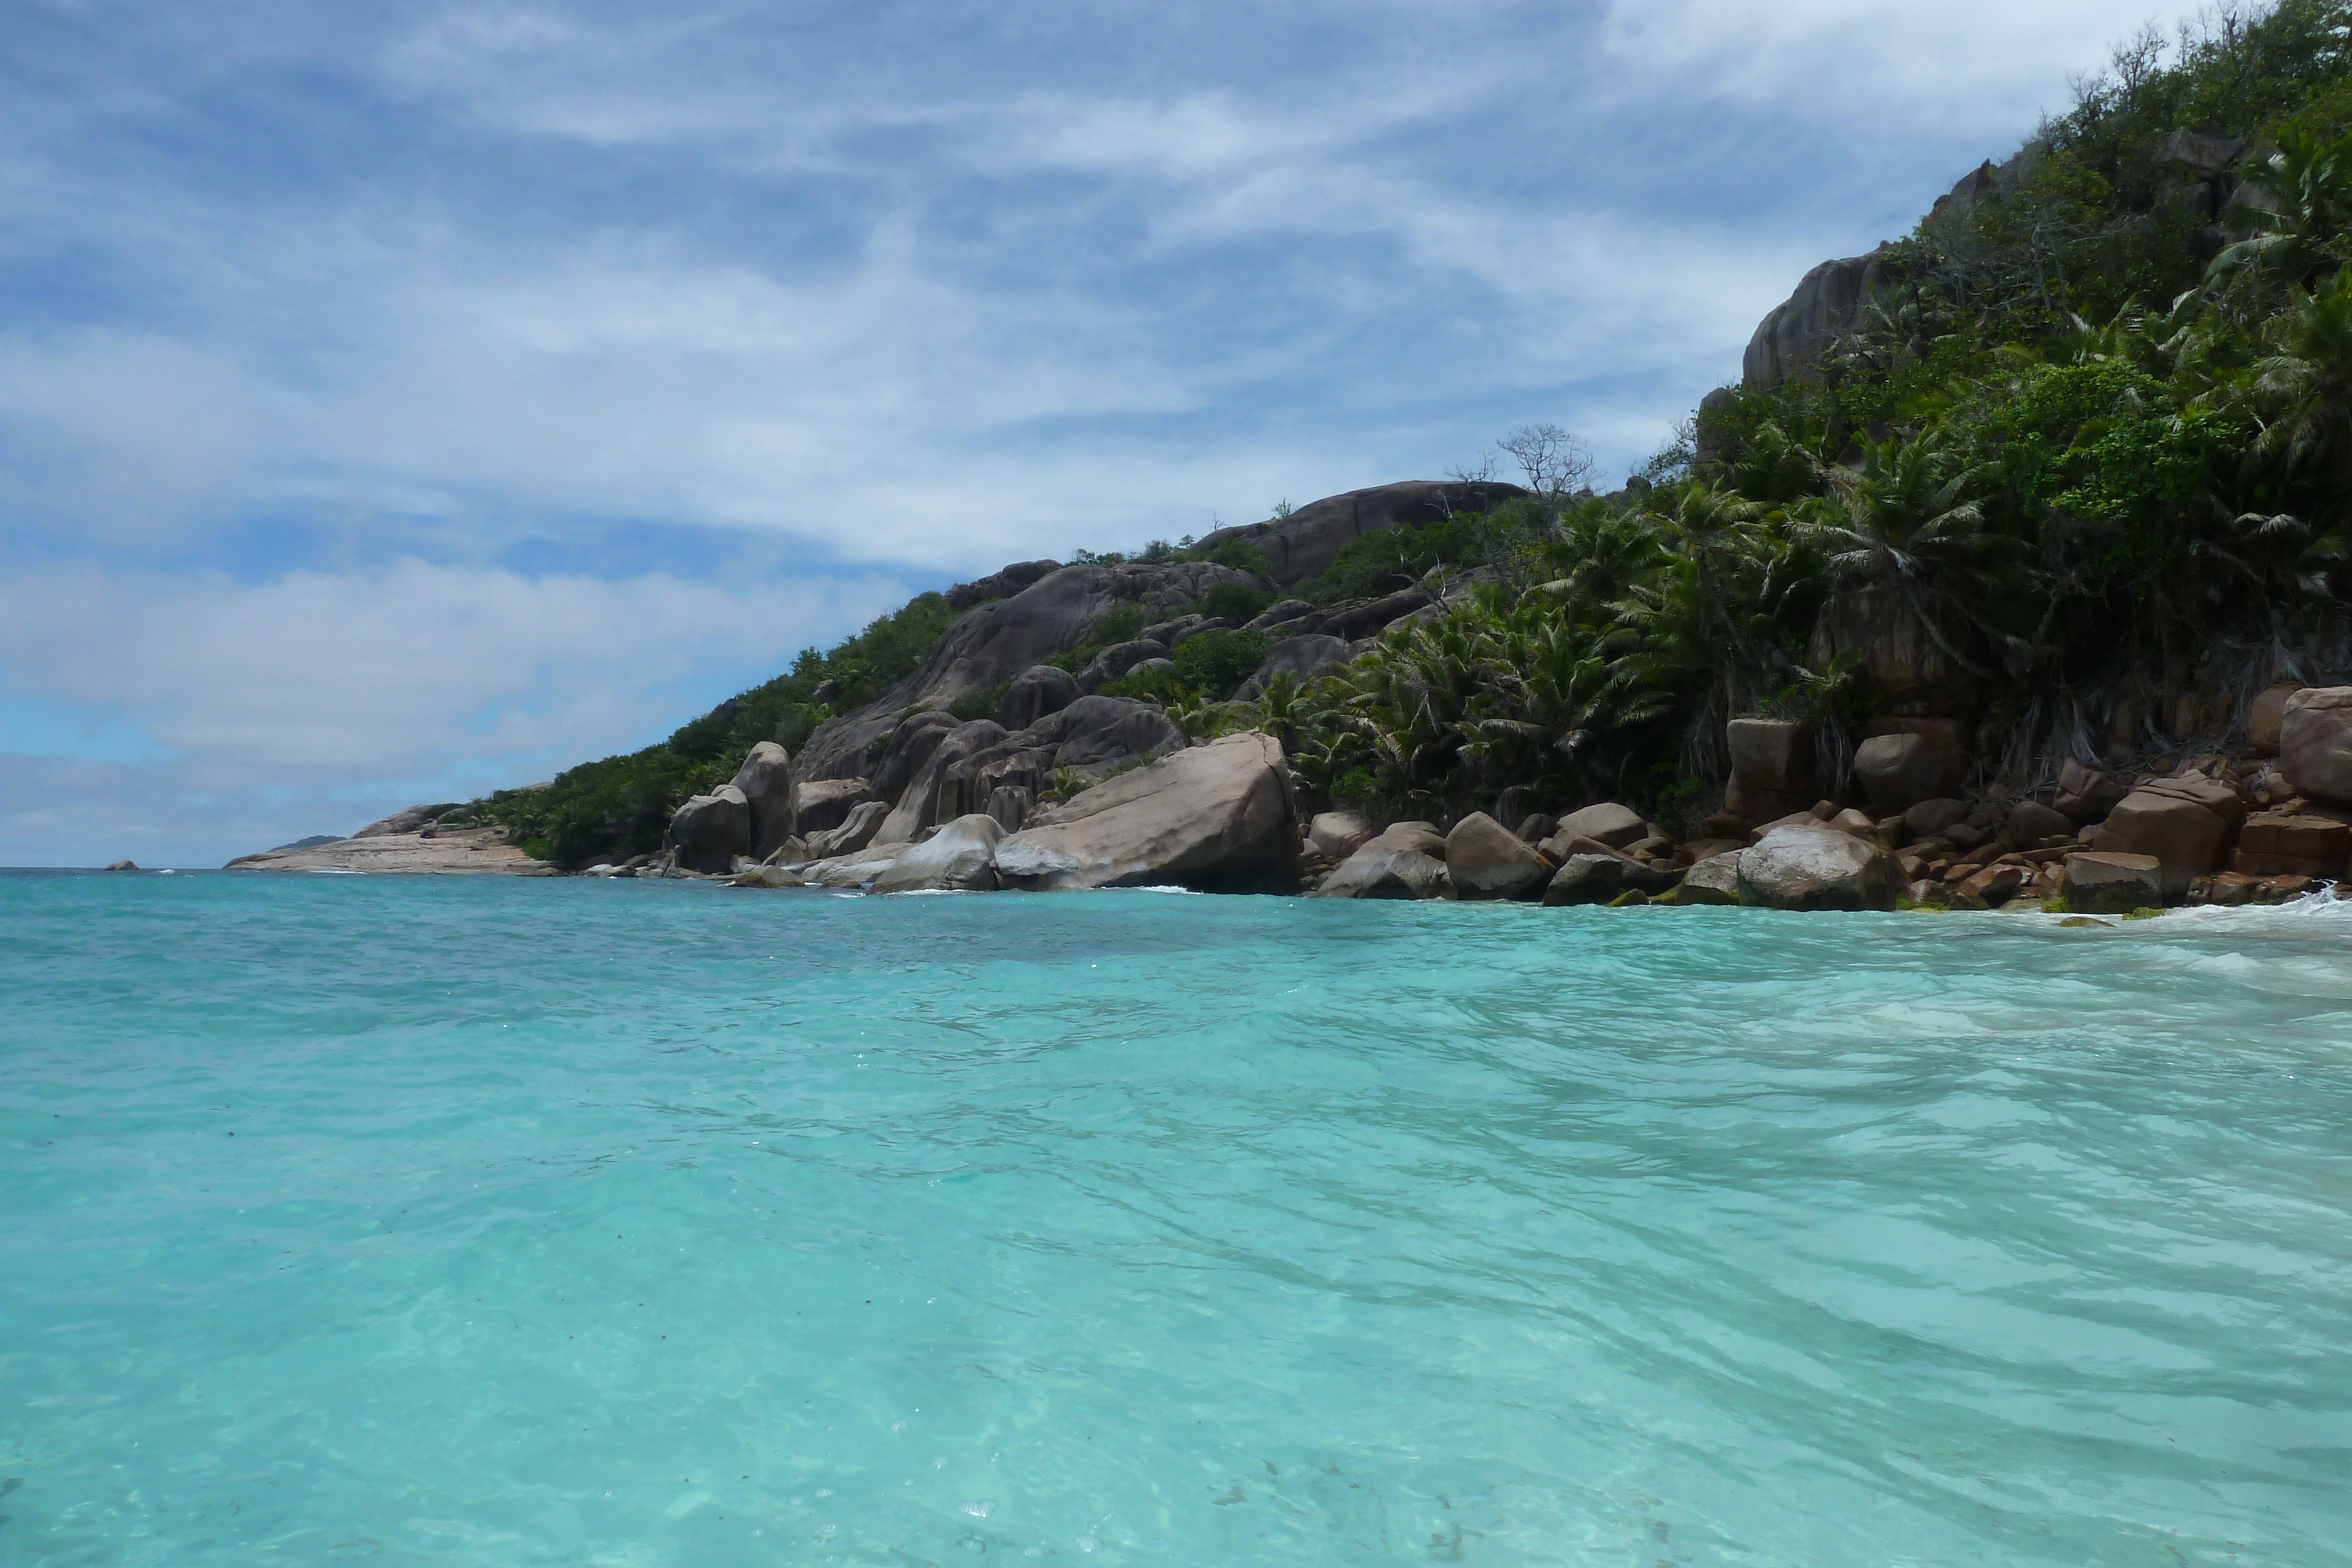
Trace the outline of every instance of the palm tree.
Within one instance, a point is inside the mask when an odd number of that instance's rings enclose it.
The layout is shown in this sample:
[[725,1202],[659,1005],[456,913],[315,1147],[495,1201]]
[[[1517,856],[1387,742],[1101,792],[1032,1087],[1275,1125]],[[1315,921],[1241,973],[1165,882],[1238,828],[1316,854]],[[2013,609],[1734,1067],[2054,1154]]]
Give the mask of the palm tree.
[[2340,513],[2352,483],[2352,269],[2346,269],[2309,294],[2295,288],[2291,308],[2274,323],[2278,353],[2253,366],[2252,397],[2263,425],[2252,451],[2256,460],[2274,466],[2290,484],[2308,487],[2325,510]]
[[1990,558],[2014,549],[2014,543],[1998,533],[1969,492],[1987,476],[1986,466],[1970,464],[1940,432],[1931,431],[1907,444],[1895,440],[1864,445],[1862,469],[1832,475],[1832,494],[1806,508],[1793,528],[1799,540],[1822,550],[1834,592],[1891,591],[1942,653],[1960,668],[1984,680],[1996,673],[1953,642],[1946,630],[1952,611],[1982,627],[1986,624],[1976,602],[1982,567]]
[[2305,131],[2292,129],[2280,133],[2277,148],[2267,160],[2246,172],[2243,183],[2268,200],[2269,207],[2242,204],[2232,209],[2231,226],[2248,236],[2222,250],[2209,269],[2208,283],[2217,282],[2252,266],[2295,283],[2306,283],[2332,265],[2326,246],[2352,221],[2352,134],[2330,143]]

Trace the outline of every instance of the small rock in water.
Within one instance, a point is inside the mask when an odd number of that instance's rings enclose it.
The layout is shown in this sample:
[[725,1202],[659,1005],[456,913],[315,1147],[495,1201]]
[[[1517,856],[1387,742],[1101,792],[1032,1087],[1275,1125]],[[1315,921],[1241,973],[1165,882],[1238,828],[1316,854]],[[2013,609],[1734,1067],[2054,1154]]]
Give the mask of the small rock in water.
[[2074,915],[2061,919],[2057,924],[2063,928],[2095,928],[2105,929],[2114,928],[2111,922],[2083,915]]
[[127,859],[110,863],[104,869],[109,872],[134,872],[140,870],[134,862]]

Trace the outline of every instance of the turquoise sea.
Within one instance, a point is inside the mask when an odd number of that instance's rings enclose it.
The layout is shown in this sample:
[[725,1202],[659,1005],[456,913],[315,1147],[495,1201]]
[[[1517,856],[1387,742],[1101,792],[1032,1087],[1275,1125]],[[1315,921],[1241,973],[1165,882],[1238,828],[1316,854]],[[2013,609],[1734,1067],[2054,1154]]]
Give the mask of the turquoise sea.
[[2004,1564],[2352,1563],[2352,904],[2198,914],[2082,932],[2038,917],[1368,904],[1129,894],[868,898],[643,882],[6,873],[0,899],[0,1562],[67,1565],[557,1564]]

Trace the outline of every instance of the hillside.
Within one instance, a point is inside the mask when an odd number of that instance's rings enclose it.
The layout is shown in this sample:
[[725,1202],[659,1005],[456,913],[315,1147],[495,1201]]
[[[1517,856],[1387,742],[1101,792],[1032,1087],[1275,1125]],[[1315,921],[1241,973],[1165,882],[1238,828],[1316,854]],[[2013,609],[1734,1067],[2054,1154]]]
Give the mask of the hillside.
[[2352,281],[2345,225],[2352,205],[2352,9],[2339,0],[2290,0],[2247,21],[2129,46],[2010,160],[1969,173],[1910,234],[1866,256],[1823,264],[1758,329],[1741,383],[1711,395],[1675,444],[1612,495],[1598,496],[1538,474],[1531,486],[1416,483],[1353,493],[1198,542],[1065,563],[1034,562],[915,601],[637,753],[573,768],[545,789],[499,794],[449,815],[499,823],[531,852],[571,867],[654,850],[679,802],[730,778],[757,742],[782,744],[807,782],[873,780],[903,726],[1027,718],[1005,706],[1028,671],[1058,668],[1086,693],[1153,707],[1185,741],[1255,725],[1280,736],[1308,806],[1352,803],[1382,819],[1563,809],[1607,797],[1686,829],[1725,806],[1727,720],[1749,714],[1811,720],[1825,789],[1849,793],[1854,747],[1890,730],[1936,735],[1974,790],[2019,795],[2050,783],[2069,758],[2127,768],[2242,739],[2250,699],[2274,684],[2328,685],[2352,670],[2346,550],[2352,485]]

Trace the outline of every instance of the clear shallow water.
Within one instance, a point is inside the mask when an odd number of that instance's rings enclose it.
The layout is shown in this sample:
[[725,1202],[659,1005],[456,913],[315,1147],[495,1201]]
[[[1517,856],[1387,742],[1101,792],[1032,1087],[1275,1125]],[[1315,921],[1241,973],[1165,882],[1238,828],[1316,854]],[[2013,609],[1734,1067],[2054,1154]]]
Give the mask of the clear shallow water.
[[638,882],[0,875],[0,1560],[66,1564],[1467,1563],[2352,1563],[2352,912],[2214,912],[2085,933],[2013,916],[1784,916],[1753,910],[1559,911],[1113,894],[863,900]]

